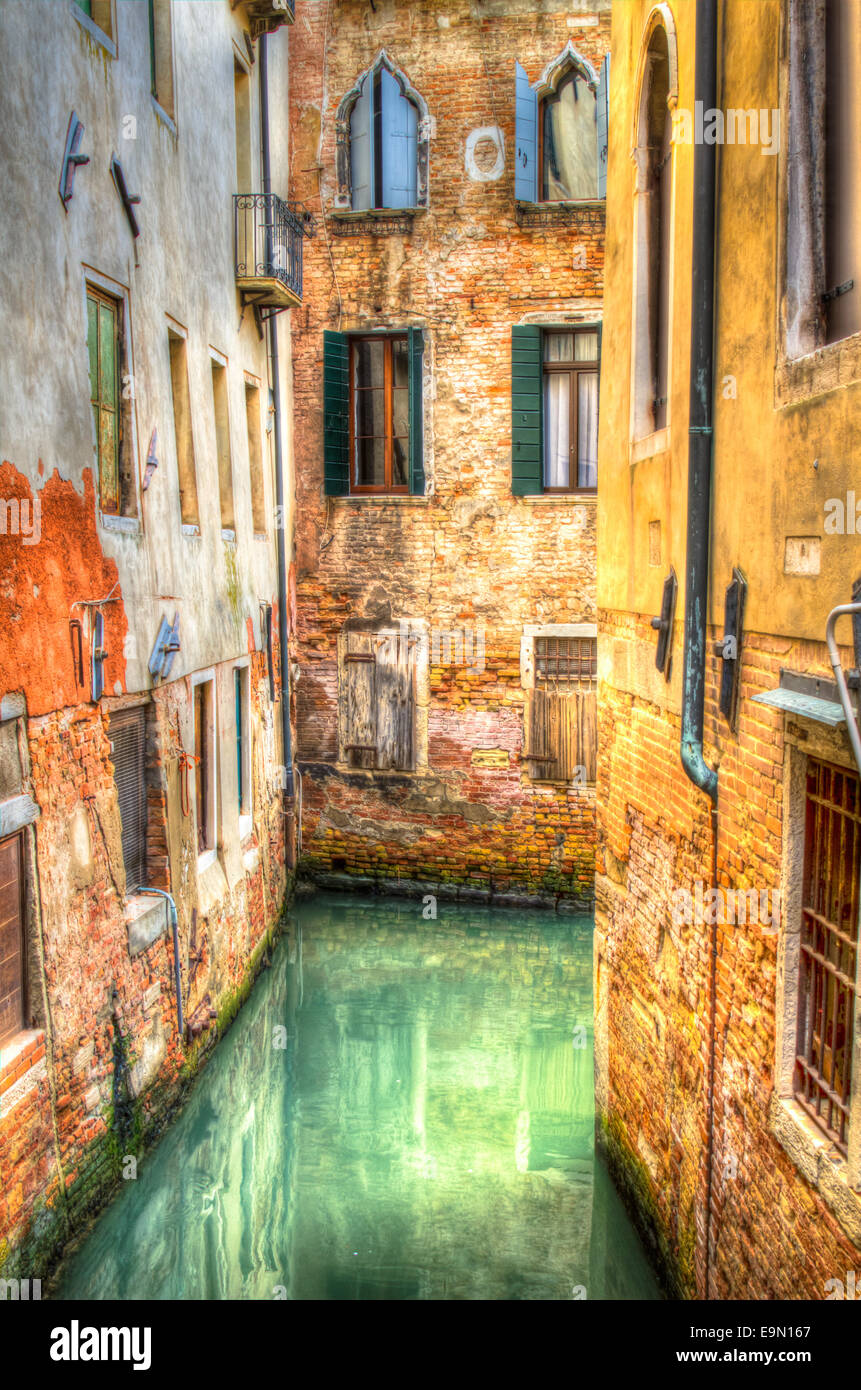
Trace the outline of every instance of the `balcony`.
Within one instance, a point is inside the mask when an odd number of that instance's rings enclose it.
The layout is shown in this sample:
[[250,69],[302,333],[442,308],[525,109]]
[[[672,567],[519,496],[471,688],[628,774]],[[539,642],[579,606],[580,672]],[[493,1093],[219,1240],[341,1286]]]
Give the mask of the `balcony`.
[[303,237],[312,235],[313,219],[304,209],[293,208],[275,194],[234,194],[234,237],[236,282],[244,303],[275,312],[300,305],[302,301]]
[[[245,0],[245,7],[250,24],[251,36],[255,40],[263,34],[272,32],[285,24],[293,24],[295,19],[295,0]],[[234,7],[239,0],[233,0]]]

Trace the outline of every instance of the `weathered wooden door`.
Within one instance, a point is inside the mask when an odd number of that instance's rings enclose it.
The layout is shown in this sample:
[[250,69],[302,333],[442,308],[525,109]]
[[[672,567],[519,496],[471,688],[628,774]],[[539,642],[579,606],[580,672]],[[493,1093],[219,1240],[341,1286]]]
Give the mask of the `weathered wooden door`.
[[0,1044],[21,1029],[24,1023],[24,977],[22,879],[22,836],[18,834],[0,842]]

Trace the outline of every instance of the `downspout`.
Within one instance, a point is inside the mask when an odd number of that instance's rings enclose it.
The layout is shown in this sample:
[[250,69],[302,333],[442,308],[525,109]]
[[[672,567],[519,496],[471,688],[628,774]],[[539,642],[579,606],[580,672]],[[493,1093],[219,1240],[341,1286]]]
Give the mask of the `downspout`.
[[[714,347],[716,145],[694,143],[693,168],[692,267],[685,615],[681,745],[681,762],[690,780],[709,796],[712,837],[712,887],[717,887],[718,773],[706,764],[703,753],[706,638],[707,629],[713,436],[712,426]],[[714,1079],[715,1073],[717,921],[711,924],[707,1077],[705,1259],[705,1299],[710,1294],[712,1202],[714,1151]],[[695,47],[695,100],[702,111],[717,109],[717,25],[716,0],[697,0]]]
[[[294,798],[292,736],[290,720],[290,693],[287,630],[288,603],[287,599],[286,520],[284,505],[282,412],[277,321],[277,315],[273,314],[267,318],[273,388],[276,504],[281,523],[276,529],[278,581],[282,743],[285,773],[282,810],[286,816],[292,812]],[[271,166],[269,120],[268,65],[268,36],[264,33],[260,39],[260,89],[262,174],[264,195],[271,194]],[[288,860],[290,866],[292,831],[289,827],[286,835]]]
[[177,1023],[180,1040],[184,1042],[184,1021],[182,1001],[181,974],[178,935],[178,920],[176,904],[172,895],[168,892],[156,888],[146,887],[140,887],[135,890],[141,894],[158,896],[166,900],[169,906],[172,934],[174,958],[174,968],[176,999]]

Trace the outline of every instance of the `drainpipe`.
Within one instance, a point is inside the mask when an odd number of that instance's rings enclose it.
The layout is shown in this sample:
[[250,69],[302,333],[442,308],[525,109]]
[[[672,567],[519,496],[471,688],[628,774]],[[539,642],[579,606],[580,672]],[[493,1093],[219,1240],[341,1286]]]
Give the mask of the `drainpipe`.
[[[287,577],[283,473],[282,414],[277,323],[277,315],[273,314],[267,318],[273,386],[276,501],[282,525],[276,527],[279,609],[282,744],[285,769],[283,808],[285,815],[292,807],[294,798],[292,737],[290,721],[290,692],[287,641]],[[268,77],[268,37],[265,33],[259,38],[262,170],[264,195],[271,194],[271,174]],[[288,864],[292,833],[288,832]]]
[[[681,760],[688,777],[717,804],[718,774],[706,764],[703,756],[704,696],[711,505],[715,216],[716,145],[694,144],[694,180],[692,246],[692,309],[690,371],[686,575]],[[717,93],[716,66],[717,27],[716,0],[697,0],[695,97],[704,110],[715,109]]]
[[136,889],[138,893],[148,895],[156,895],[166,900],[169,906],[173,944],[175,985],[177,1009],[177,1024],[180,1040],[184,1041],[184,1022],[182,1002],[181,971],[179,952],[177,907],[174,899],[170,893],[160,889],[147,887]]
[[[712,430],[714,335],[716,172],[716,145],[694,144],[693,184],[692,271],[685,615],[681,745],[681,761],[688,778],[709,797],[712,838],[712,886],[717,886],[718,773],[706,764],[703,753],[705,676],[713,436]],[[709,1021],[707,1070],[705,1263],[705,1298],[710,1296],[713,1167],[714,1163],[714,1078],[715,1074],[717,922],[711,928],[709,979]],[[717,108],[717,25],[716,0],[696,0],[695,99],[704,111]]]
[[826,626],[826,642],[846,721],[849,738],[856,763],[861,771],[861,736],[855,714],[851,704],[847,683],[840,658],[835,635],[836,622],[842,616],[852,616],[855,620],[861,613],[861,601],[835,607],[829,615]]

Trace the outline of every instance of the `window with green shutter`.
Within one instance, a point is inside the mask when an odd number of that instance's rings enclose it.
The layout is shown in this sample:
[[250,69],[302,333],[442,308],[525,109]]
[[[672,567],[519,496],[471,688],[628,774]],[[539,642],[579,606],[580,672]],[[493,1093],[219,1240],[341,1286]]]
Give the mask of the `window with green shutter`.
[[324,334],[324,474],[326,495],[365,494],[424,494],[422,394],[423,390],[422,362],[424,342],[422,329],[412,328],[403,333],[350,336],[329,331]]
[[119,404],[119,333],[120,307],[117,301],[89,287],[87,293],[87,330],[89,365],[90,398],[93,417],[94,435],[100,506],[103,513],[120,513],[120,442],[121,426]]
[[600,363],[600,326],[544,328],[534,325],[515,325],[512,330],[512,492],[523,497],[545,493],[595,493],[597,485],[598,406]]

